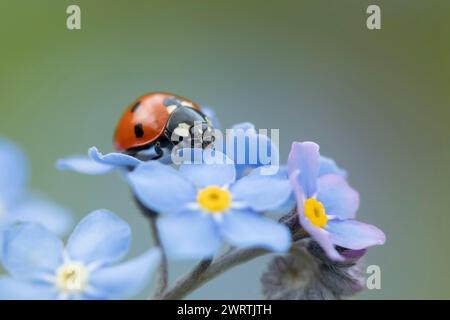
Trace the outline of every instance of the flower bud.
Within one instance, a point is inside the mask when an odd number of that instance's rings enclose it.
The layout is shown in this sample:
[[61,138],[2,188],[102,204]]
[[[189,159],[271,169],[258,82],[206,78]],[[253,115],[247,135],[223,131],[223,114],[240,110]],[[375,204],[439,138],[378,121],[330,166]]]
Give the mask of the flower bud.
[[322,284],[318,276],[318,265],[311,256],[302,248],[294,248],[291,253],[285,256],[279,256],[273,259],[269,265],[267,272],[263,274],[261,280],[263,287],[263,292],[266,298],[270,300],[331,300],[336,298],[332,291]]
[[366,250],[350,250],[338,247],[338,251],[347,259],[342,262],[336,262],[329,259],[321,247],[315,241],[310,241],[305,248],[299,245],[293,247],[288,255],[275,257],[269,265],[267,272],[263,274],[261,280],[263,287],[263,292],[266,298],[272,300],[319,300],[340,299],[346,296],[352,295],[364,289],[364,276],[360,259],[364,254]]

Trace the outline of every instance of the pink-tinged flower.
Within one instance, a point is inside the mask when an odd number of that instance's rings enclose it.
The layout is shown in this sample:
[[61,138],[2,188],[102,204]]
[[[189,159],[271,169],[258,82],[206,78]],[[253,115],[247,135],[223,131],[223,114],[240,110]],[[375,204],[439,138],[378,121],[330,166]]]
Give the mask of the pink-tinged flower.
[[364,249],[370,246],[385,244],[385,235],[381,230],[374,226],[354,220],[359,206],[359,195],[348,183],[344,177],[334,174],[319,176],[320,162],[319,146],[312,142],[294,142],[289,155],[288,164],[288,173],[297,201],[297,210],[302,227],[317,241],[331,259],[341,261],[346,259],[336,250],[335,246],[356,250]]

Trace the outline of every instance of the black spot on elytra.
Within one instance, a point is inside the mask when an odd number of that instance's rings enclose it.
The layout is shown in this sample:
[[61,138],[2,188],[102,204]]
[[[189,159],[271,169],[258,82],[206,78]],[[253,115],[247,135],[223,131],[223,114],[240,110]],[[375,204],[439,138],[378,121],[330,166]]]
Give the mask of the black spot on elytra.
[[133,113],[140,107],[140,102],[138,102],[140,101],[136,102],[133,106],[130,111]]
[[138,138],[139,138],[143,137],[144,133],[143,127],[142,124],[136,124],[134,127],[135,136]]

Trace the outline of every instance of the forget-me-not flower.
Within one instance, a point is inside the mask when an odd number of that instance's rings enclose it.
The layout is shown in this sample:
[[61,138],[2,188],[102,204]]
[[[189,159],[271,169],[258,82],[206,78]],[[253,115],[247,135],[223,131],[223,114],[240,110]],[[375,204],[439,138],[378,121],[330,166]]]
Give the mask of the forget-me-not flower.
[[246,122],[233,125],[231,129],[226,131],[223,139],[218,139],[215,143],[217,150],[221,151],[234,161],[236,169],[237,180],[248,174],[255,168],[263,167],[267,170],[271,168],[270,174],[276,174],[279,166],[279,151],[277,146],[267,135],[258,133],[254,125],[249,122]]
[[[328,174],[334,174],[346,178],[348,173],[344,170],[338,167],[336,163],[333,159],[322,156],[320,156],[319,165],[319,177]],[[292,191],[289,197],[281,206],[276,209],[270,212],[281,215],[286,215],[294,209],[296,205],[296,201],[294,193]],[[281,165],[277,173],[272,177],[282,179],[289,179],[288,174],[288,169],[286,165]],[[251,170],[249,175],[256,174],[261,174],[261,170],[262,166]]]
[[72,218],[70,214],[67,210],[39,195],[28,192],[27,185],[29,173],[27,160],[22,150],[10,141],[4,139],[0,139],[0,256],[2,249],[2,231],[11,224],[17,222],[38,222],[53,232],[59,235],[63,235],[67,233],[72,223]]
[[[217,147],[221,147],[221,151],[231,158],[235,163],[237,175],[238,179],[252,172],[252,170],[263,167],[274,166],[279,167],[277,171],[272,174],[287,177],[286,167],[279,164],[279,150],[276,144],[267,135],[258,133],[254,125],[249,122],[243,122],[232,126],[231,130],[231,134],[225,137],[224,141],[220,140],[216,142]],[[336,163],[333,159],[322,156],[320,158],[320,170],[319,175],[332,174],[337,174],[346,177],[347,175],[346,171],[338,167]]]
[[152,210],[160,213],[157,223],[161,238],[162,244],[168,255],[174,258],[211,258],[223,241],[240,248],[257,247],[279,252],[287,251],[291,240],[288,228],[260,214],[263,212],[273,210],[285,202],[289,196],[291,188],[288,180],[255,174],[236,181],[236,170],[232,161],[219,152],[211,150],[204,151],[189,149],[199,155],[197,164],[183,162],[178,170],[154,161],[143,163],[127,176],[135,194],[141,203]]
[[336,250],[335,245],[349,249],[358,250],[374,245],[379,245],[385,243],[385,236],[383,232],[374,226],[354,220],[359,206],[359,194],[351,188],[344,177],[334,174],[327,174],[319,177],[320,169],[320,161],[319,146],[312,142],[294,142],[289,155],[288,164],[289,177],[293,186],[297,202],[297,210],[302,227],[320,244],[330,258],[336,260],[345,260]]
[[40,225],[31,223],[17,224],[9,227],[5,232],[4,253],[4,266],[11,276],[0,277],[0,299],[118,299],[136,295],[147,283],[160,258],[159,249],[152,249],[138,257],[123,263],[117,264],[128,252],[131,240],[131,232],[128,224],[111,212],[104,210],[97,210],[85,217],[76,227],[70,236],[66,245],[55,235]]
[[[221,132],[221,136],[215,139],[216,150],[223,152],[234,161],[236,169],[237,180],[249,173],[254,169],[264,166],[274,165],[278,166],[279,162],[279,152],[278,148],[267,135],[257,133],[255,126],[249,122],[236,123],[231,128],[231,136],[224,136],[227,132]],[[206,115],[213,125],[214,129],[221,130],[220,122],[214,110],[208,107],[202,106],[202,112]],[[259,153],[261,147],[267,148],[264,156],[268,159],[262,159]],[[255,151],[257,152],[252,155],[250,154]]]

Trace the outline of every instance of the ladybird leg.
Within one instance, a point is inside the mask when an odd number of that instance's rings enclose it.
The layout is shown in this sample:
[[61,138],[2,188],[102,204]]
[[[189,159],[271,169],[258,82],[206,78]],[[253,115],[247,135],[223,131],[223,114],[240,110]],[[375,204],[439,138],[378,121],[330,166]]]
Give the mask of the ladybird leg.
[[153,160],[160,157],[159,156],[157,149],[156,151],[155,145],[150,145],[148,146],[143,148],[131,150],[129,150],[125,153],[127,154],[142,161],[146,161]]

